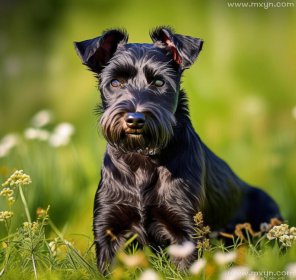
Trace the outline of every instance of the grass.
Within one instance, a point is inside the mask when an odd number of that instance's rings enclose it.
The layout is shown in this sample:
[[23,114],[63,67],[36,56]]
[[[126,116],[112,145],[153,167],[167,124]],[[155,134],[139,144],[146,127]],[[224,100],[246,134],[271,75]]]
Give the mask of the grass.
[[[0,221],[0,269],[3,279],[35,279],[33,262],[39,279],[100,279],[96,271],[91,227],[92,203],[99,178],[105,143],[102,138],[97,137],[95,117],[92,111],[98,101],[95,79],[82,67],[71,42],[98,36],[105,28],[125,27],[130,35],[130,42],[151,42],[147,31],[158,25],[172,25],[178,33],[205,39],[204,49],[193,67],[185,72],[183,85],[189,97],[191,118],[194,126],[205,143],[218,155],[225,159],[239,176],[253,185],[258,185],[273,197],[290,225],[296,225],[295,204],[296,197],[295,178],[296,137],[295,130],[296,106],[294,94],[296,65],[295,60],[296,39],[294,35],[296,19],[294,8],[264,9],[230,9],[225,1],[196,1],[184,0],[146,1],[128,0],[119,2],[91,0],[85,1],[45,1],[27,0],[14,5],[2,6],[5,11],[2,16],[5,27],[1,32],[0,56],[3,62],[0,68],[1,89],[0,94],[0,147],[7,133],[16,133],[17,144],[4,157],[0,148],[0,182],[4,182],[16,169],[22,169],[31,176],[32,183],[22,187],[23,195],[15,188],[15,202],[10,210],[5,197],[0,197],[0,211],[10,211],[14,213],[7,225]],[[117,257],[112,279],[135,279],[148,269],[153,269],[164,279],[219,279],[231,264],[220,266],[213,260],[218,251],[235,250],[238,256],[231,266],[247,266],[251,271],[264,272],[284,271],[288,264],[296,260],[295,245],[286,249],[277,241],[270,241],[262,234],[262,239],[245,240],[242,245],[236,236],[234,248],[227,248],[216,240],[211,240],[210,249],[203,254],[207,264],[197,277],[179,272],[169,261],[166,250],[155,254],[148,248],[144,248],[145,263],[136,268],[128,267],[124,260],[124,254]],[[76,132],[67,146],[51,147],[46,140],[29,140],[23,137],[23,131],[32,125],[31,118],[34,113],[47,107],[53,114],[53,121],[41,128],[52,134],[58,121],[67,121],[75,126]],[[50,205],[48,220],[39,218],[35,211],[39,208],[46,209]],[[34,235],[31,228],[24,230],[24,223],[29,223],[28,217],[39,225]],[[51,250],[59,247],[56,256]],[[132,247],[128,253],[134,254]]]
[[[179,246],[174,254],[171,245],[168,250],[158,249],[152,251],[148,246],[138,250],[137,244],[133,243],[137,236],[132,236],[122,247],[117,254],[114,262],[110,269],[109,279],[119,280],[142,279],[168,279],[185,280],[196,279],[197,275],[201,279],[229,279],[230,275],[235,275],[236,279],[262,279],[265,275],[274,276],[277,272],[286,275],[293,272],[295,277],[296,241],[296,228],[285,225],[278,225],[277,221],[273,220],[270,225],[265,225],[265,229],[257,233],[253,231],[249,224],[239,225],[231,238],[233,245],[226,247],[221,240],[213,238],[209,240],[210,229],[203,224],[203,217],[201,211],[194,217],[196,230],[194,237],[196,241],[195,246],[198,250],[199,260],[186,272],[178,270],[170,261],[169,255],[176,257],[186,257],[191,251],[186,253],[185,245]],[[50,217],[50,212],[56,211],[48,206],[46,209],[40,208],[36,209],[35,220],[31,218],[24,190],[30,195],[31,177],[22,171],[17,170],[2,184],[1,199],[7,202],[7,210],[0,212],[0,226],[5,228],[4,233],[1,239],[0,260],[0,276],[4,279],[15,279],[17,274],[19,279],[106,279],[97,272],[95,261],[95,256],[92,244],[82,249],[78,249],[75,244],[67,240]],[[25,220],[17,219],[19,223],[13,226],[12,220],[24,211]],[[19,202],[21,204],[14,209]]]

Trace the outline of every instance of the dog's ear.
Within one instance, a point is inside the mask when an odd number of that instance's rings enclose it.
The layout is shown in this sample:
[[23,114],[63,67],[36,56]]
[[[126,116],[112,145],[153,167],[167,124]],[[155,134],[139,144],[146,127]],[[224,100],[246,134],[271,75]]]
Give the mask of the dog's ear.
[[179,66],[181,70],[188,68],[193,64],[201,50],[202,50],[203,42],[201,39],[183,35],[173,33],[172,29],[165,27],[158,27],[150,33],[150,37],[157,47],[163,47],[167,49],[171,54],[174,60]]
[[100,73],[102,69],[107,63],[111,58],[119,46],[127,43],[128,37],[127,33],[123,30],[113,29],[115,30],[109,30],[104,32],[101,36],[91,39],[79,42],[74,42],[74,46],[84,65],[88,66],[89,69],[94,72]]

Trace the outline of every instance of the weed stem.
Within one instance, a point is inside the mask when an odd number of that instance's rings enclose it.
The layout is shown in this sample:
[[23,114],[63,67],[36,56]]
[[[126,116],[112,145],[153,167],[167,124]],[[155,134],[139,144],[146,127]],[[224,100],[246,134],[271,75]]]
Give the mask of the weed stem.
[[22,202],[24,206],[28,222],[31,223],[31,219],[27,203],[23,192],[21,184],[19,186],[19,190]]

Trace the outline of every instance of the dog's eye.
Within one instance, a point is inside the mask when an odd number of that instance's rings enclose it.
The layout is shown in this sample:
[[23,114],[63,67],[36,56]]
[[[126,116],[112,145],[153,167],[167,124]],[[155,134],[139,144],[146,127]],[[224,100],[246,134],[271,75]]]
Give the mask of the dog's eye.
[[164,81],[160,79],[155,79],[157,80],[154,80],[152,84],[157,87],[162,87],[164,85]]
[[121,85],[120,81],[115,79],[111,81],[112,88],[113,87],[120,87]]

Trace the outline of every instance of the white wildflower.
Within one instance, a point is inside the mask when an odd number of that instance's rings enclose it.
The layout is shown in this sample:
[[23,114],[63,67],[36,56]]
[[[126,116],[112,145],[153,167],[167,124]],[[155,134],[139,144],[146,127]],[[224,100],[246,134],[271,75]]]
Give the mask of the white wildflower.
[[227,264],[231,262],[234,262],[237,256],[237,253],[234,251],[230,251],[232,252],[225,253],[219,252],[215,253],[214,258],[214,259],[217,264],[222,266]]
[[57,244],[56,239],[55,241],[51,241],[48,245],[49,245],[50,251],[51,251],[53,256],[56,256],[57,252]]
[[64,244],[68,246],[73,246],[72,242],[69,241],[64,239]]
[[291,263],[287,265],[285,271],[286,269],[286,274],[288,277],[288,279],[296,279],[296,262],[292,263]]
[[285,224],[282,224],[278,226],[275,226],[268,232],[267,237],[270,241],[271,240],[277,238],[278,238],[283,235],[288,234],[289,234],[289,225]]
[[156,280],[160,279],[158,275],[155,271],[151,269],[148,269],[144,271],[141,275],[139,279],[140,280]]
[[220,280],[237,280],[242,279],[248,276],[248,275],[250,271],[248,267],[242,266],[235,266],[237,267],[233,267],[228,270],[224,271],[220,276]]
[[33,116],[32,121],[32,125],[35,127],[39,127],[39,128],[44,126],[51,122],[53,117],[51,111],[47,110],[41,110]]
[[137,267],[142,261],[142,256],[137,254],[133,255],[122,255],[121,260],[127,267]]
[[123,252],[120,252],[118,255],[119,260],[126,266],[129,267],[147,267],[148,264],[147,259],[143,251],[139,251],[132,255],[129,255]]
[[293,118],[296,120],[296,107],[295,105],[292,109],[291,113]]
[[26,139],[33,140],[38,140],[45,141],[49,139],[49,132],[47,130],[36,128],[27,128],[24,133]]
[[14,134],[7,134],[7,135],[3,137],[0,141],[0,158],[3,157],[7,156],[12,148],[13,148],[17,145],[18,141],[18,137]]
[[291,227],[289,231],[291,235],[296,236],[296,227]]
[[296,229],[295,227],[291,227],[289,230],[289,225],[285,224],[282,224],[278,226],[274,226],[267,234],[267,238],[270,240],[274,239],[278,239],[281,244],[286,247],[291,247],[296,241]]
[[168,253],[172,256],[178,258],[185,258],[192,254],[195,249],[195,245],[191,242],[189,241],[187,241],[180,245],[176,244],[174,244],[169,246],[168,249]]
[[49,141],[50,145],[55,146],[53,147],[58,147],[67,145],[70,141],[71,136],[73,135],[75,130],[73,125],[69,123],[62,123],[57,126],[56,126],[52,135],[50,136]]
[[206,260],[202,258],[194,262],[191,266],[189,270],[191,274],[196,275],[197,275],[203,270],[206,265]]
[[254,96],[248,96],[243,102],[241,106],[241,110],[247,115],[257,117],[255,116],[262,115],[265,111],[266,106],[265,104],[265,100],[262,98],[252,95]]
[[287,234],[283,235],[279,237],[279,241],[281,242],[283,246],[287,247],[291,247],[294,241],[295,241],[295,237],[292,235],[285,235]]

